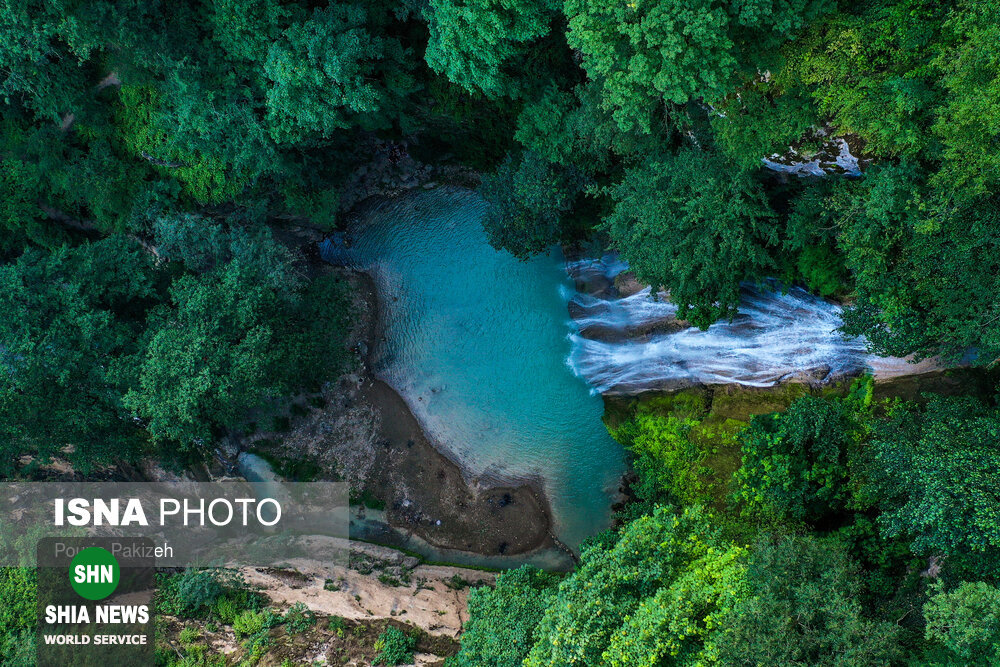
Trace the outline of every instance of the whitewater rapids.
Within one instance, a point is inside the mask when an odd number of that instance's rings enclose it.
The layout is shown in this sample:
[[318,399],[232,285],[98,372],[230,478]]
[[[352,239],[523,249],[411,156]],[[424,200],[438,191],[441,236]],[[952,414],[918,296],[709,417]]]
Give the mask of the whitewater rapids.
[[599,259],[584,259],[567,262],[567,271],[578,287],[567,298],[572,319],[571,352],[567,362],[575,374],[585,379],[596,394],[628,394],[703,384],[737,384],[761,388],[791,381],[823,383],[867,372],[881,378],[926,372],[940,367],[934,359],[914,364],[905,359],[869,354],[864,337],[846,337],[840,330],[842,308],[796,287],[784,289],[743,285],[738,315],[731,321],[719,321],[703,331],[676,319],[677,308],[663,292],[654,299],[648,286],[643,287],[627,276],[627,265],[611,253]]

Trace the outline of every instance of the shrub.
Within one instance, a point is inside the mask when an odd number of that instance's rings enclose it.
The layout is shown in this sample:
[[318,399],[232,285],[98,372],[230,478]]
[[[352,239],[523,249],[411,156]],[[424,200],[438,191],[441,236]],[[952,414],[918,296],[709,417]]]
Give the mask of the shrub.
[[188,569],[179,576],[176,586],[176,612],[178,616],[187,617],[201,616],[205,609],[212,607],[225,591],[220,574],[214,570],[204,570]]
[[189,626],[180,631],[178,639],[180,643],[185,646],[193,644],[201,637],[201,632],[195,627]]
[[692,504],[704,499],[710,489],[705,477],[711,472],[702,464],[708,453],[691,440],[690,431],[699,423],[693,419],[647,414],[642,414],[614,429],[613,436],[635,456],[633,464],[640,481],[634,490],[641,499],[651,501],[658,500],[664,491],[668,494],[667,499],[684,504]]
[[245,609],[258,610],[262,607],[263,595],[250,589],[239,573],[222,569],[189,569],[179,573],[157,575],[156,612],[186,618],[205,617],[210,610],[224,623],[231,623],[239,611]]
[[225,624],[232,624],[234,620],[240,613],[240,607],[231,597],[225,596],[218,599],[214,606],[214,612],[221,622]]
[[395,627],[389,627],[378,638],[374,647],[379,652],[375,660],[375,665],[396,665],[413,663],[413,652],[416,642],[414,638],[409,636],[401,630]]
[[285,616],[285,620],[289,634],[298,634],[305,631],[316,623],[316,618],[314,613],[306,607],[305,603],[297,602],[289,608]]
[[232,624],[237,637],[243,637],[256,635],[262,631],[267,627],[267,614],[261,611],[247,610],[235,617]]

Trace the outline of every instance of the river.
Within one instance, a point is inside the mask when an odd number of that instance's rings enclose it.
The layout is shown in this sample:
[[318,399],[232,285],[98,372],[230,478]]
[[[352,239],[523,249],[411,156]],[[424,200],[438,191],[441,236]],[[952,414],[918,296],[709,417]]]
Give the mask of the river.
[[[882,359],[866,354],[864,341],[840,335],[840,307],[798,289],[779,291],[745,286],[739,315],[731,322],[719,322],[703,332],[675,322],[675,308],[666,298],[651,298],[648,288],[619,291],[615,280],[627,267],[613,256],[567,261],[558,249],[525,262],[490,247],[481,225],[486,203],[473,192],[451,187],[413,193],[375,205],[348,233],[349,247],[327,242],[322,251],[328,261],[351,264],[374,277],[383,307],[384,337],[373,352],[374,371],[401,394],[430,437],[463,466],[470,476],[501,480],[539,479],[552,506],[555,533],[570,547],[607,526],[612,499],[624,469],[621,447],[605,432],[601,393],[627,393],[697,384],[732,383],[763,387],[790,380],[827,381],[868,370],[884,376],[922,371],[900,359]],[[601,290],[577,290],[597,282]]]

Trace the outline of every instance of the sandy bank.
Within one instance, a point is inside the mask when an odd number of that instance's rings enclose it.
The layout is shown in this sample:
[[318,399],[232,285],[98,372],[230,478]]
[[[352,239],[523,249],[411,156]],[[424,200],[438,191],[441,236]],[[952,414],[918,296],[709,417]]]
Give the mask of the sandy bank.
[[248,583],[264,592],[277,606],[286,607],[301,602],[314,612],[354,620],[397,619],[433,635],[458,638],[467,619],[467,598],[471,586],[492,584],[496,577],[493,573],[463,568],[425,565],[415,559],[391,548],[352,542],[350,564],[346,567],[329,565],[315,561],[291,561],[286,568],[243,568],[243,573]]

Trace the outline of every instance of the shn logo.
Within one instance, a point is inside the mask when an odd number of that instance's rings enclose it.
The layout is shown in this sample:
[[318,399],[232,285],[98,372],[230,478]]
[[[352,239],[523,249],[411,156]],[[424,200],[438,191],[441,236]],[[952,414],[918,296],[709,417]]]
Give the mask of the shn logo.
[[119,564],[111,552],[101,547],[88,547],[81,550],[71,561],[69,570],[71,586],[80,596],[88,600],[94,601],[103,599],[111,595],[117,588],[120,576]]

